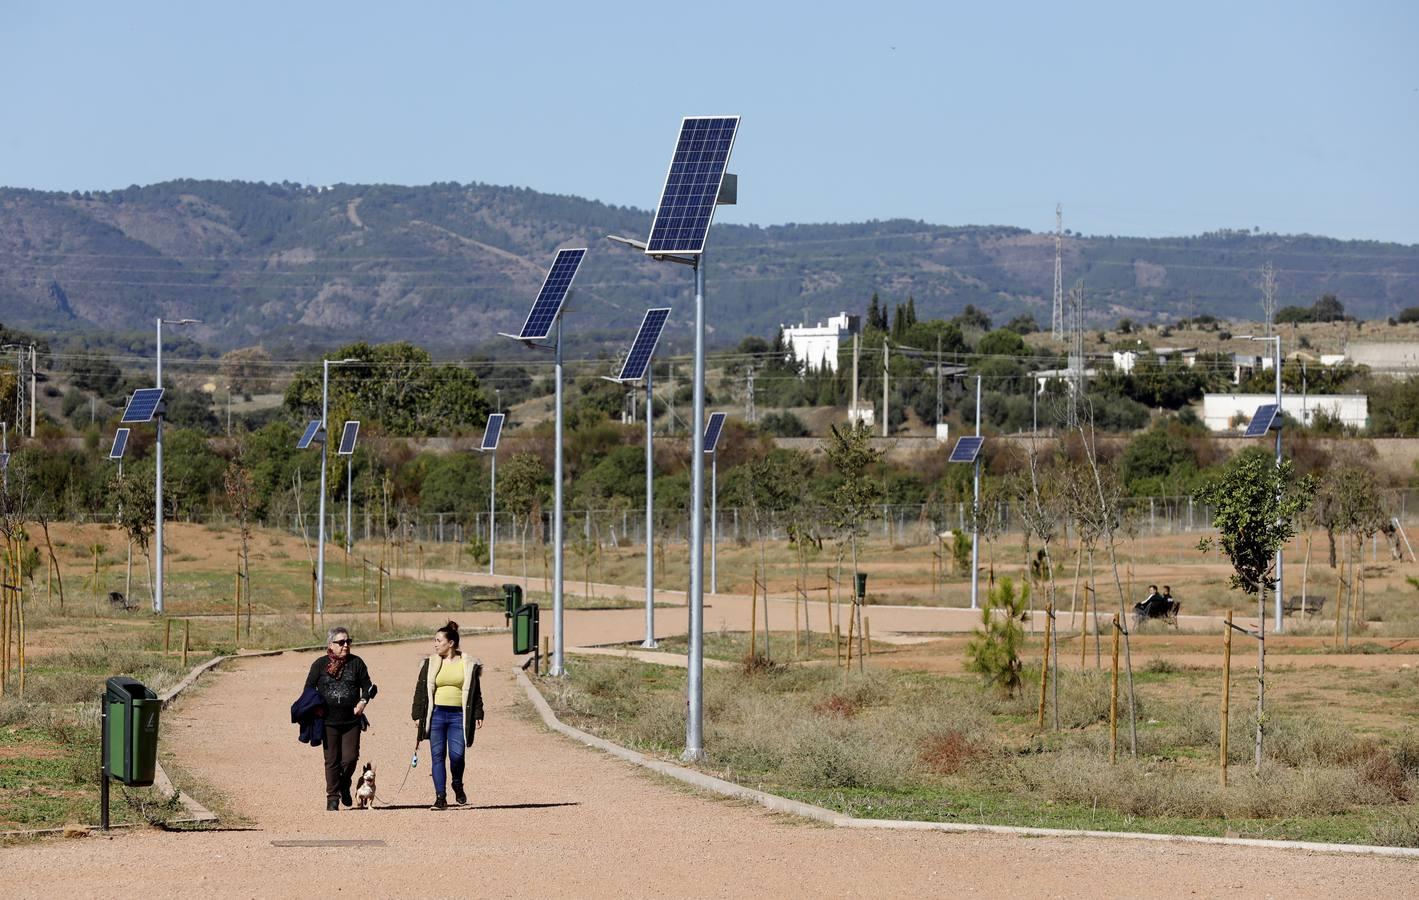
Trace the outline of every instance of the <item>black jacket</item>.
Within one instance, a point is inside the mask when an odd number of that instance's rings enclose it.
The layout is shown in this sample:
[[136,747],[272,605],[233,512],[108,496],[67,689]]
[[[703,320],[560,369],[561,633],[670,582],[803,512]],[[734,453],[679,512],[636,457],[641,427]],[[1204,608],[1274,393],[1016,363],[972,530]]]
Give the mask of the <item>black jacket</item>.
[[313,746],[320,746],[323,739],[325,707],[323,697],[313,688],[306,688],[291,708],[291,722],[299,725],[299,741]]

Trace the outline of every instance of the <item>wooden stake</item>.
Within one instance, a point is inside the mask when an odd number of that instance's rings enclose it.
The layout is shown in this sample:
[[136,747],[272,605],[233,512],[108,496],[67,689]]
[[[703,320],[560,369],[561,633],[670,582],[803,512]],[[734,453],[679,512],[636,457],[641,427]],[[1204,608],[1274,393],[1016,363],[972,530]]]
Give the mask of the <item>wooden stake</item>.
[[241,581],[241,575],[239,567],[235,575],[234,604],[234,650],[239,648],[240,636]]
[[[18,647],[19,693],[20,700],[24,697],[26,681],[26,629],[24,615],[24,601],[23,596],[19,594],[16,604],[18,623]],[[20,582],[18,570],[16,576],[16,583]]]
[[856,606],[855,592],[850,611],[849,620],[849,626],[846,647],[846,667],[850,673],[853,654],[854,627],[857,617],[855,614]]
[[1083,594],[1083,602],[1081,612],[1081,623],[1080,637],[1081,641],[1080,650],[1080,661],[1081,671],[1085,668],[1086,662],[1086,654],[1088,627],[1089,620],[1088,615],[1088,610],[1090,593],[1086,584]]
[[1223,683],[1222,687],[1219,734],[1220,734],[1219,751],[1220,783],[1225,788],[1228,782],[1228,760],[1231,652],[1233,627],[1232,623],[1233,615],[1232,611],[1228,610],[1225,617],[1224,636],[1224,654],[1222,672]]
[[1040,730],[1044,730],[1044,724],[1049,677],[1049,666],[1053,620],[1052,609],[1052,604],[1047,604],[1045,609],[1046,617],[1039,702],[1038,707],[1038,721],[1037,725]]
[[542,636],[542,652],[541,656],[543,668],[543,673],[550,671],[550,638],[546,636]]
[[800,587],[796,586],[794,597],[794,633],[793,656],[796,661],[800,654],[800,634],[799,623],[800,601],[802,592]]
[[864,651],[863,656],[867,656],[871,654],[870,617],[864,617],[864,638],[863,647]]
[[1114,614],[1112,618],[1113,633],[1112,650],[1112,667],[1110,713],[1110,765],[1116,764],[1119,687],[1119,641],[1121,632],[1118,614]]
[[311,570],[310,593],[310,602],[309,609],[311,630],[315,632],[315,625],[317,601],[317,572],[313,569]]
[[759,580],[756,570],[752,578],[751,600],[751,616],[750,659],[753,660],[757,655],[757,609]]
[[835,666],[841,666],[843,661],[842,658],[842,642],[840,626],[834,626],[832,633],[835,651]]
[[169,618],[165,618],[164,621],[165,628],[163,650],[164,654],[170,653],[170,644],[172,620]]
[[185,670],[188,665],[188,657],[190,646],[190,629],[191,619],[184,619],[184,634],[182,652],[182,665]]

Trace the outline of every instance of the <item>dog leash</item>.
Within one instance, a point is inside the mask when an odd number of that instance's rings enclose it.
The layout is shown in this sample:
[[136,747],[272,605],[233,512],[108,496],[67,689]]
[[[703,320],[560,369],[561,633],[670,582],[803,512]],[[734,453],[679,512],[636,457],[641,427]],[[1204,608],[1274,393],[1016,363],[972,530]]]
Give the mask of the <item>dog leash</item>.
[[[422,741],[416,733],[416,742],[409,767],[406,771],[400,787],[396,793],[395,800],[398,800],[407,784],[407,780],[410,774],[417,767],[418,759],[418,749]],[[374,799],[383,804],[387,808],[393,807],[393,803],[382,799],[376,794]]]

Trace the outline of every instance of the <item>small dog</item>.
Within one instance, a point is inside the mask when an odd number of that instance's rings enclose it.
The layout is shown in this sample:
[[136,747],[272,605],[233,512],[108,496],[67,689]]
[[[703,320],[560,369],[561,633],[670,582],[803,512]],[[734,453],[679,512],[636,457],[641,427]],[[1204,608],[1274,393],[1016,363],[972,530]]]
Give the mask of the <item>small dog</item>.
[[374,764],[366,762],[358,780],[358,787],[355,793],[355,807],[359,809],[371,809],[376,795],[376,774]]

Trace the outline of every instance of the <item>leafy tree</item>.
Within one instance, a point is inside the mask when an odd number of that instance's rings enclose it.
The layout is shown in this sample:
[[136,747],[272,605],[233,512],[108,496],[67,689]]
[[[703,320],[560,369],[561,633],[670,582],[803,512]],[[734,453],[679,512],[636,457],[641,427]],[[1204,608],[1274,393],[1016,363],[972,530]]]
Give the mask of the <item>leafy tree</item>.
[[1153,428],[1131,439],[1120,460],[1120,476],[1129,493],[1139,497],[1174,493],[1176,488],[1186,485],[1197,472],[1197,459],[1187,438],[1174,429],[1165,426]]
[[551,497],[551,477],[541,459],[535,454],[528,452],[520,452],[512,455],[500,469],[498,491],[500,506],[514,516],[514,528],[521,519],[523,570],[524,582],[527,578],[527,540],[530,527],[535,518],[540,524],[541,510]]
[[[1298,477],[1291,460],[1283,460],[1278,467],[1273,460],[1261,453],[1241,453],[1218,474],[1195,492],[1197,499],[1214,507],[1213,524],[1220,532],[1216,540],[1233,565],[1232,585],[1258,597],[1258,637],[1264,637],[1266,612],[1265,593],[1276,586],[1275,566],[1277,553],[1295,534],[1297,520],[1313,499],[1316,489],[1314,480],[1309,476]],[[1258,693],[1255,741],[1255,764],[1259,772],[1262,760],[1265,713],[1264,699],[1265,641],[1258,640]],[[1214,538],[1203,538],[1198,546],[1204,553],[1209,549]]]
[[765,414],[760,420],[759,425],[761,432],[781,437],[807,437],[810,433],[806,425],[793,413],[786,411]]
[[972,304],[967,304],[962,312],[950,321],[964,330],[969,329],[985,332],[991,330],[991,319],[987,314],[978,309]]
[[[871,446],[870,431],[859,422],[843,427],[834,425],[825,451],[830,465],[839,480],[832,490],[828,519],[850,545],[854,580],[858,573],[858,538],[865,533],[866,523],[877,515],[880,502],[880,481],[871,475],[882,454]],[[853,602],[858,620],[857,627],[861,634],[861,611],[853,591]]]
[[990,332],[982,337],[977,344],[976,353],[985,356],[999,356],[1020,357],[1028,354],[1028,348],[1020,334],[1008,328],[1001,328]]

